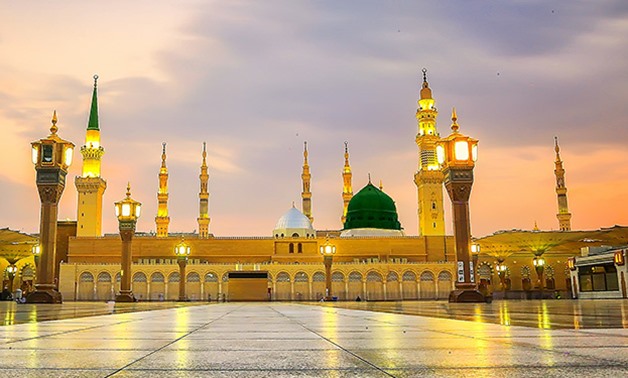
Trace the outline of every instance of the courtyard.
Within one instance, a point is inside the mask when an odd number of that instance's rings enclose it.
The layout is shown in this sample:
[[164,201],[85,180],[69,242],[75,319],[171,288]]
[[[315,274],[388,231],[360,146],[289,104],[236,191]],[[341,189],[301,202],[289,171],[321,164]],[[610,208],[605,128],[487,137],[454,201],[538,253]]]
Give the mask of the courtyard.
[[490,304],[451,304],[443,302],[381,302],[301,304],[297,303],[219,303],[203,304],[170,302],[129,304],[97,303],[67,303],[60,305],[19,305],[9,301],[0,304],[5,326],[0,327],[0,376],[57,377],[140,377],[161,376],[184,377],[216,376],[221,377],[407,377],[430,376],[446,377],[589,376],[620,376],[628,372],[628,338],[627,305],[625,300],[591,301],[497,301]]

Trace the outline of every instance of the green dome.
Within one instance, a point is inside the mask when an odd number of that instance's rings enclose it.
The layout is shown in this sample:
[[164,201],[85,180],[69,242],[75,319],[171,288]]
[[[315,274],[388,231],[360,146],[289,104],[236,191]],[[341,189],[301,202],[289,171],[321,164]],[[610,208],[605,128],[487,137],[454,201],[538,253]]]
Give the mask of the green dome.
[[401,230],[401,226],[398,220],[398,216],[394,202],[392,198],[369,182],[366,186],[353,196],[348,205],[346,220],[344,226],[344,230],[360,228],[369,228],[395,230]]

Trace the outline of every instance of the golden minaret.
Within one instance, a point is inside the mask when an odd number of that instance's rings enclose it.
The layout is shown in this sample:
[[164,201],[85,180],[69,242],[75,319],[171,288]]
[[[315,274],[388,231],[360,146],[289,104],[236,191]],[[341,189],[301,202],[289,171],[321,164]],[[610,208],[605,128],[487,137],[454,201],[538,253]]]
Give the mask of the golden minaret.
[[436,143],[440,138],[436,128],[436,119],[438,112],[434,105],[434,100],[426,76],[427,69],[423,69],[423,81],[416,116],[418,127],[418,133],[416,137],[416,142],[419,149],[419,155],[418,170],[415,174],[414,179],[418,192],[418,220],[420,236],[441,235],[445,234],[443,195],[443,185],[444,177],[437,162],[436,153]]
[[101,160],[104,153],[104,149],[100,144],[100,137],[97,94],[97,82],[98,76],[94,74],[94,82],[91,106],[86,135],[85,145],[81,147],[80,151],[83,157],[82,175],[75,178],[75,184],[78,194],[77,219],[77,236],[102,236],[102,209],[103,195],[106,188],[106,182],[101,176]]
[[155,219],[157,231],[157,237],[168,237],[168,228],[170,220],[168,213],[168,209],[167,204],[169,195],[168,194],[168,171],[166,165],[166,144],[165,141],[162,145],[162,161],[159,176],[159,188],[157,196],[158,200],[158,210]]
[[303,169],[301,177],[303,190],[301,194],[302,196],[302,208],[303,214],[307,216],[313,224],[313,220],[311,208],[311,199],[312,195],[310,189],[311,177],[310,170],[308,162],[308,157],[307,142],[304,142],[304,160]]
[[349,202],[353,196],[352,187],[352,175],[351,168],[349,162],[348,142],[345,141],[345,148],[344,157],[345,161],[342,175],[343,179],[343,191],[342,195],[343,203],[343,213],[341,219],[343,226],[346,220],[346,216]]
[[555,137],[555,151],[556,153],[555,168],[554,172],[556,177],[556,190],[558,205],[558,211],[557,216],[559,223],[559,229],[562,231],[571,231],[571,226],[570,222],[571,218],[571,214],[568,209],[567,194],[567,189],[565,183],[565,172],[562,161],[559,154],[560,150],[557,137]]
[[209,179],[207,163],[206,162],[206,144],[204,141],[203,144],[201,172],[199,176],[200,182],[199,205],[199,216],[197,219],[199,227],[199,238],[209,238],[209,230],[210,218],[208,214],[209,206],[208,179]]

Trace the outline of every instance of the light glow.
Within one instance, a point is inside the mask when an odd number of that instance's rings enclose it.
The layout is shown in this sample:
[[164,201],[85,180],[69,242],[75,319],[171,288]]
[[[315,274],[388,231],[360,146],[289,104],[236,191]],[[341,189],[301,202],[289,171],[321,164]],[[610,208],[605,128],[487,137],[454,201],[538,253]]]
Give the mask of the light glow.
[[465,161],[469,159],[469,153],[468,142],[465,140],[461,141],[456,141],[454,145],[454,154],[455,160],[460,161]]
[[123,218],[124,217],[127,217],[131,215],[131,205],[127,203],[123,203],[125,204],[122,204],[122,209],[121,209]]
[[141,204],[138,203],[135,208],[135,215],[138,219],[140,217],[141,211]]
[[32,163],[36,165],[38,162],[38,147],[36,146],[32,146]]
[[71,165],[73,156],[73,149],[72,147],[68,147],[65,149],[64,158],[64,164],[69,167]]
[[445,150],[443,146],[442,145],[438,145],[436,148],[436,150],[437,160],[440,165],[443,165],[445,161]]
[[475,163],[477,161],[478,155],[478,148],[477,144],[474,144],[472,147],[472,159]]

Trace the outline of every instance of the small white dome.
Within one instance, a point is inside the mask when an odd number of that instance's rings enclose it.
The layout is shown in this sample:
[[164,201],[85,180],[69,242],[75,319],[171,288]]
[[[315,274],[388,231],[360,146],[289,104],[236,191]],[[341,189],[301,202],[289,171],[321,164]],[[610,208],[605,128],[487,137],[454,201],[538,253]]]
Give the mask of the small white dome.
[[293,206],[293,207],[286,212],[278,221],[272,234],[276,237],[315,237],[315,232],[311,223],[307,217],[300,211]]

